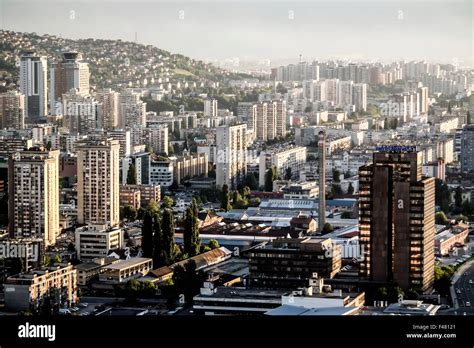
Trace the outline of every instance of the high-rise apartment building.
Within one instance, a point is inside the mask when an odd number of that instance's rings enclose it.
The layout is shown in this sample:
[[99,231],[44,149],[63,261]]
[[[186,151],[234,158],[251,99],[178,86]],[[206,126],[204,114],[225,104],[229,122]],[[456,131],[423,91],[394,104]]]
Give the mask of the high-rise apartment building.
[[218,103],[217,99],[213,98],[207,98],[204,102],[204,116],[207,117],[217,117],[218,113]]
[[119,99],[119,116],[118,125],[120,128],[135,127],[146,127],[146,103],[140,99],[140,94],[130,91],[120,94]]
[[0,129],[23,129],[25,121],[25,97],[23,94],[16,92],[10,92],[6,93],[0,94]]
[[426,114],[428,111],[429,106],[428,97],[428,87],[420,87],[419,89],[418,87],[419,101],[419,113],[422,114]]
[[54,244],[59,231],[59,150],[46,151],[42,148],[30,148],[30,149],[12,153],[9,158],[8,180],[9,202],[9,233],[11,238],[42,238],[46,246]]
[[275,138],[276,137],[276,133],[277,111],[277,106],[276,102],[272,101],[268,101],[267,105],[266,126],[267,140],[271,140]]
[[342,107],[349,105],[353,105],[353,81],[341,81],[338,83],[337,96],[337,105],[338,105]]
[[256,124],[257,120],[257,106],[255,103],[251,102],[239,102],[237,108],[237,118],[238,122],[246,123],[247,125],[247,129],[252,130],[256,130],[257,126]]
[[70,92],[63,94],[62,100],[63,112],[63,126],[69,129],[69,134],[88,134],[102,128],[99,116],[101,113],[102,105],[90,95],[84,95],[79,93],[78,90],[73,89]]
[[76,148],[78,158],[77,163],[78,183],[77,187],[78,203],[78,224],[99,224],[115,226],[119,223],[119,142],[110,138],[98,136],[77,143]]
[[256,121],[256,139],[262,141],[266,141],[267,139],[267,112],[268,104],[265,102],[261,102],[257,104]]
[[55,103],[63,99],[62,98],[63,94],[70,92],[71,89],[76,89],[78,93],[84,96],[89,95],[90,91],[90,86],[89,82],[90,78],[90,73],[88,64],[82,60],[82,54],[75,52],[64,52],[61,61],[52,64],[50,70],[50,83],[51,87],[50,92],[50,107],[52,115],[56,115],[58,110],[57,103]]
[[28,119],[34,122],[47,115],[47,61],[46,57],[38,56],[33,52],[24,52],[20,58],[20,91],[25,97],[25,114]]
[[217,147],[216,164],[216,184],[218,188],[226,184],[230,188],[234,185],[237,187],[238,182],[244,178],[246,174],[247,169],[246,136],[247,128],[246,124],[237,124],[239,125],[227,126],[219,126],[216,130],[216,143]]
[[367,85],[364,83],[357,83],[353,85],[353,96],[352,101],[355,107],[355,111],[360,112],[365,112],[367,108]]
[[95,97],[96,101],[101,104],[101,112],[99,116],[99,123],[101,126],[101,128],[108,129],[116,129],[119,124],[119,93],[114,91],[110,89],[101,89],[96,92]]
[[413,288],[423,292],[428,292],[432,288],[434,279],[435,195],[435,179],[422,177],[422,153],[416,151],[416,147],[387,146],[379,149],[373,155],[373,163],[359,168],[359,234],[361,249],[361,260],[359,270],[359,274],[362,279],[380,283],[394,282],[403,289]]
[[156,154],[161,154],[168,155],[168,151],[169,143],[168,141],[169,137],[169,129],[167,125],[163,124],[157,124],[150,127],[146,128],[145,132],[146,134],[145,140],[147,144],[151,147]]
[[461,154],[460,158],[461,162],[461,168],[462,172],[467,172],[474,171],[474,125],[470,124],[472,125],[467,125],[462,129],[461,134]]
[[326,100],[333,103],[333,104],[337,104],[338,100],[337,98],[338,92],[339,79],[330,79],[326,80]]
[[276,136],[282,138],[286,136],[286,101],[280,100],[276,102]]

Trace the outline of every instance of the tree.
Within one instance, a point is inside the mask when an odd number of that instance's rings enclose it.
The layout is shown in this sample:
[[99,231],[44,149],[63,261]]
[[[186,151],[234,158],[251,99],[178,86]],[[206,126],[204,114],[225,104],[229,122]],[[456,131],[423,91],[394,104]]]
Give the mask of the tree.
[[381,287],[377,289],[374,297],[375,297],[376,300],[383,301],[387,300],[387,288],[385,287]]
[[202,285],[204,279],[204,275],[202,271],[196,272],[196,265],[195,261],[191,259],[182,266],[178,264],[174,269],[172,279],[175,286],[175,291],[178,296],[183,294],[187,304],[191,304],[194,296],[198,294]]
[[137,211],[134,206],[129,205],[125,205],[127,206],[123,207],[121,212],[122,218],[126,219],[130,221],[134,221],[137,217]]
[[240,193],[237,190],[233,192],[233,207],[234,207],[238,209],[243,209],[247,207],[248,205],[248,201],[243,197],[242,197]]
[[164,264],[168,265],[174,262],[175,254],[175,235],[174,237],[175,229],[175,218],[171,210],[172,209],[164,209],[162,218],[161,222],[162,234],[162,244],[161,242],[162,250],[162,255]]
[[190,206],[187,208],[186,212],[184,228],[183,237],[184,251],[190,257],[194,256],[198,254],[200,249],[199,224],[197,214],[198,216],[198,209],[197,204],[195,199],[193,199]]
[[334,169],[333,172],[333,182],[339,183],[340,181],[340,171],[336,169]]
[[147,209],[144,214],[142,228],[142,246],[143,256],[150,258],[153,256],[153,225],[154,221],[153,220],[154,214],[151,209]]
[[174,204],[174,202],[172,198],[168,196],[164,196],[162,200],[162,205],[163,203],[164,208],[168,209],[172,207]]
[[222,188],[221,204],[221,208],[225,211],[228,211],[232,209],[232,207],[230,201],[230,197],[229,188],[227,184],[224,184]]
[[333,196],[341,195],[343,193],[340,185],[338,184],[333,184],[332,187],[332,192],[331,192]]
[[349,184],[347,192],[350,196],[351,195],[354,193],[354,188],[351,181],[350,183],[349,181]]
[[245,178],[244,180],[244,184],[250,188],[250,190],[257,190],[258,188],[258,183],[256,178],[254,174],[252,173],[248,173]]
[[352,214],[348,211],[345,211],[341,214],[341,218],[344,219],[348,219],[352,218]]
[[52,145],[51,141],[48,141],[46,145],[46,148],[49,152],[51,150],[52,146]]
[[291,180],[292,176],[292,171],[291,167],[287,167],[289,168],[286,168],[285,173],[285,180]]
[[218,241],[214,239],[211,239],[208,244],[208,245],[210,248],[211,249],[216,249],[220,247]]
[[436,205],[440,207],[442,211],[447,211],[449,210],[450,200],[450,196],[449,189],[446,183],[440,179],[436,179],[435,182],[435,199]]
[[127,179],[126,181],[128,185],[136,185],[137,182],[136,177],[136,168],[134,164],[130,164],[127,174]]
[[445,225],[447,224],[449,220],[448,219],[443,211],[442,211],[435,213],[435,223],[441,225]]
[[450,114],[450,116],[452,112],[451,101],[448,101],[448,105],[447,110],[448,114]]
[[470,111],[467,111],[466,118],[466,122],[468,125],[471,124],[471,116]]
[[268,192],[272,192],[273,190],[273,183],[277,178],[276,168],[274,167],[268,169],[265,175],[265,191]]
[[457,186],[455,190],[454,201],[455,199],[455,205],[457,209],[460,209],[462,204],[462,190],[461,186]]
[[161,221],[160,216],[158,212],[154,213],[153,230],[153,250],[152,254],[153,262],[153,266],[156,268],[160,267],[164,265],[162,254],[162,245],[163,235],[161,225]]
[[326,222],[323,227],[323,229],[322,234],[326,234],[332,232],[333,230],[333,226],[329,223]]

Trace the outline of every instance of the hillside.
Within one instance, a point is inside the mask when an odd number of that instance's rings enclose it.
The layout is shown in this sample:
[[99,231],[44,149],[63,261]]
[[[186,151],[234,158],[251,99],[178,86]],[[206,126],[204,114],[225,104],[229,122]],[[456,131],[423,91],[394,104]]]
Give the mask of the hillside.
[[161,83],[194,82],[205,85],[210,85],[214,82],[224,83],[229,79],[237,79],[245,76],[231,73],[207,63],[189,58],[179,54],[174,54],[150,45],[145,45],[117,40],[106,40],[84,39],[76,40],[66,39],[51,35],[39,35],[35,33],[23,33],[0,30],[0,80],[4,89],[11,89],[16,87],[18,76],[18,70],[16,62],[21,52],[27,50],[35,50],[38,54],[47,56],[50,62],[58,59],[63,51],[76,51],[82,53],[83,59],[89,63],[91,74],[91,85],[97,88],[144,87],[157,86]]

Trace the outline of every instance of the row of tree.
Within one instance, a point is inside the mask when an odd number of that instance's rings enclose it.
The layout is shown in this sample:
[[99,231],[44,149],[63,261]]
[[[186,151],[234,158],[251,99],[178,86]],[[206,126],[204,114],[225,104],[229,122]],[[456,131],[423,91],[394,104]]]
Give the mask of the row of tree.
[[143,257],[152,257],[154,267],[159,267],[172,264],[178,259],[185,259],[199,254],[201,247],[201,243],[199,235],[198,208],[196,200],[194,198],[187,209],[184,221],[183,242],[183,248],[182,252],[175,243],[175,233],[176,221],[173,213],[170,207],[165,204],[161,214],[157,204],[153,202],[148,206],[143,215],[142,234],[142,245]]
[[223,185],[222,189],[221,198],[221,207],[224,211],[228,211],[233,208],[240,209],[244,209],[250,206],[258,206],[260,203],[260,199],[257,197],[251,198],[251,189],[247,186],[230,192],[228,185]]

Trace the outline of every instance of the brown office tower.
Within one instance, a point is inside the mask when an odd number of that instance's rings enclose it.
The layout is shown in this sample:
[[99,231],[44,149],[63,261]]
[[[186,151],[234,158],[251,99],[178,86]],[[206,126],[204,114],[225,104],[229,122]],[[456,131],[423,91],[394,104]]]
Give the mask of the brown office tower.
[[325,135],[324,131],[320,131],[318,135],[318,143],[319,165],[319,201],[318,224],[318,232],[322,233],[325,223],[325,212],[326,208],[325,195],[325,184],[326,158],[325,139]]
[[359,168],[360,185],[359,190],[359,225],[361,252],[361,260],[359,273],[361,280],[368,280],[379,283],[387,283],[394,282],[403,289],[416,289],[423,292],[429,291],[432,287],[434,279],[435,195],[435,179],[422,177],[422,152],[417,152],[415,146],[385,146],[377,149],[373,156],[373,163]]

